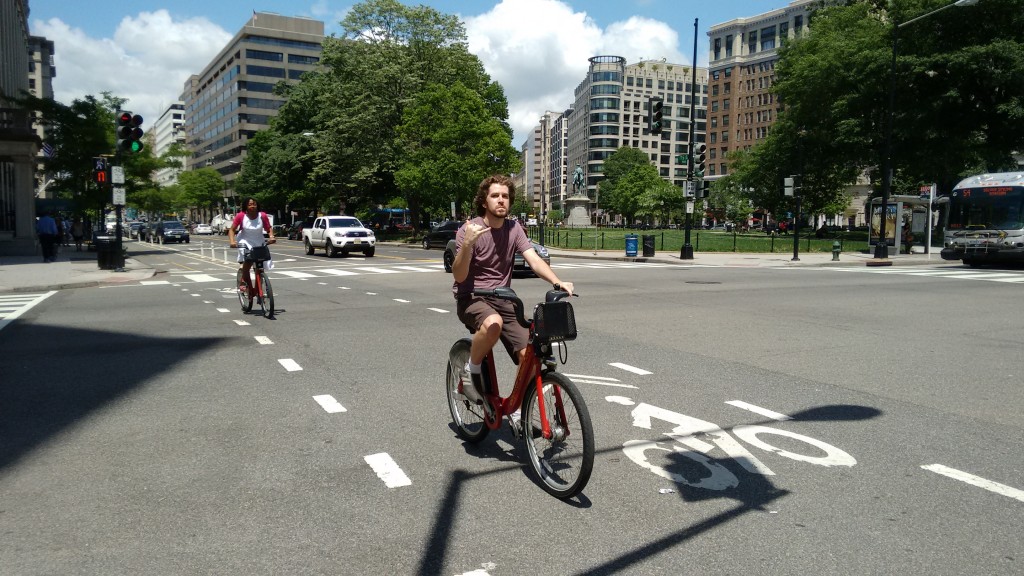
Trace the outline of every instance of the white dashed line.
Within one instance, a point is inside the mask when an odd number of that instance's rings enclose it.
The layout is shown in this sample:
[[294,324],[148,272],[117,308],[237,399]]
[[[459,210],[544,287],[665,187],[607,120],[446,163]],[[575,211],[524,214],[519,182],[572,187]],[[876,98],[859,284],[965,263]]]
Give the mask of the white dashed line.
[[161,280],[162,281],[140,281],[141,286],[142,285],[148,286],[157,285],[169,285],[170,283],[169,281],[165,281]]
[[190,296],[195,297],[199,297],[200,295],[201,294],[193,293],[191,294],[190,295]]
[[385,483],[387,487],[392,488],[411,485],[411,481],[390,456],[386,453],[380,453],[364,457],[364,459],[371,467],[380,479]]
[[410,303],[410,301],[402,299],[395,298],[394,301],[401,303]]
[[649,375],[653,373],[636,367],[635,367],[622,363],[617,362],[615,363],[611,363],[608,365],[618,368],[640,375]]
[[255,340],[262,345],[268,345],[273,344],[269,337],[265,336],[254,336]]
[[330,395],[318,395],[312,397],[327,413],[338,413],[347,411],[339,402]]
[[790,416],[772,411],[768,409],[760,407],[739,400],[725,401],[725,403],[739,408],[753,412],[780,422],[793,419]]
[[990,491],[1005,496],[1024,502],[1024,490],[1017,489],[958,470],[940,464],[922,465],[922,468]]
[[436,308],[428,308],[428,310],[433,311],[440,313],[449,313],[449,311],[447,310]]
[[210,282],[217,282],[221,281],[221,280],[213,276],[206,274],[185,274],[183,277],[197,283]]
[[204,300],[203,303],[206,304],[213,304],[213,301]]
[[238,319],[234,320],[235,323],[240,326],[247,326],[251,324],[247,322],[242,320],[236,320]]
[[279,359],[278,361],[286,370],[290,372],[295,371],[300,371],[302,370],[301,366],[297,364],[294,360],[289,358],[290,359]]
[[390,269],[370,267],[357,267],[356,270],[366,271],[378,274],[389,274],[400,273]]
[[298,271],[275,271],[275,275],[285,276],[290,278],[303,279],[312,278],[316,277],[316,275]]
[[216,310],[221,313],[226,313],[230,312],[230,310],[225,308],[217,308]]
[[366,292],[367,295],[377,295],[377,293],[371,292]]
[[346,270],[334,269],[319,269],[318,271],[337,276],[342,276],[359,275],[359,273]]

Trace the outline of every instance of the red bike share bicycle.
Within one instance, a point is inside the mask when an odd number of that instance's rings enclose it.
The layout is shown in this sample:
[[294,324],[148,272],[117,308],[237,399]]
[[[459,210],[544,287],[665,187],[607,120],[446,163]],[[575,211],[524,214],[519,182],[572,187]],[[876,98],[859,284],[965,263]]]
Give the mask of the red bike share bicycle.
[[[503,287],[492,290],[477,290],[472,293],[477,296],[504,299],[513,303],[518,322],[530,330],[530,344],[519,367],[511,395],[500,397],[492,350],[483,360],[484,402],[478,405],[463,394],[463,387],[472,385],[464,369],[470,357],[471,336],[456,341],[449,353],[446,382],[449,408],[459,437],[473,443],[483,440],[489,432],[500,427],[503,417],[508,416],[514,435],[524,440],[531,470],[547,492],[561,499],[571,498],[584,489],[591,475],[595,450],[591,419],[581,393],[569,378],[555,371],[558,362],[552,353],[554,343],[561,343],[560,350],[565,351],[564,343],[577,337],[572,305],[563,299],[571,296],[567,291],[548,290],[544,303],[536,305],[531,321],[524,319],[523,304],[511,288]],[[521,407],[521,418],[518,422],[511,416]]]
[[271,259],[269,247],[264,245],[244,250],[244,259],[253,263],[251,267],[254,294],[249,294],[248,287],[242,276],[242,268],[238,269],[236,276],[236,283],[239,301],[242,312],[248,313],[252,310],[254,301],[261,309],[262,315],[269,319],[274,319],[274,299],[272,287],[265,271],[264,263]]

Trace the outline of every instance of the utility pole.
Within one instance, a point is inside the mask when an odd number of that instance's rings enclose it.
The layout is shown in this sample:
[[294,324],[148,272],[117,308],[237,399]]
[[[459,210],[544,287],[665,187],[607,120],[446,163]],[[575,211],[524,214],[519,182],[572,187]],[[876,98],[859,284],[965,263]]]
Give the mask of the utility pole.
[[695,124],[696,76],[697,48],[698,18],[694,19],[694,34],[693,57],[691,64],[691,81],[689,115],[689,128],[686,189],[684,193],[686,208],[684,243],[680,250],[680,260],[690,260],[694,259],[691,241],[691,222],[694,205],[691,195],[694,189],[694,146]]

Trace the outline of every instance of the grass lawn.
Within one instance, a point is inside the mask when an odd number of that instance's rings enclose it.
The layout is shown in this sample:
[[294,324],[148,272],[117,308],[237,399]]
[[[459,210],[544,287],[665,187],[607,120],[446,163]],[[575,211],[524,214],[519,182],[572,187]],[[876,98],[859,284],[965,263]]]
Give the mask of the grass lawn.
[[[638,252],[642,252],[643,237],[649,235],[654,237],[655,251],[679,252],[684,242],[685,230],[638,230],[611,228],[574,228],[570,229],[545,227],[545,245],[571,249],[608,250],[625,250],[625,235],[632,234],[638,235]],[[690,242],[695,252],[716,252],[787,253],[793,250],[793,235],[769,236],[763,233],[750,232],[746,233],[691,229]],[[842,232],[821,239],[815,238],[813,229],[808,236],[802,228],[799,239],[799,251],[804,252],[831,252],[834,241],[839,240],[842,251],[859,252],[868,249],[867,231]],[[539,227],[528,227],[528,235],[535,241],[540,241]]]

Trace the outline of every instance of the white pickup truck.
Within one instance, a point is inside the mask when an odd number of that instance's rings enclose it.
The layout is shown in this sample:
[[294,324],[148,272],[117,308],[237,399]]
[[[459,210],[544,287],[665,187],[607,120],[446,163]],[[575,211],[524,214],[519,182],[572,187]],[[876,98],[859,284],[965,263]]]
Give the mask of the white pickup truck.
[[328,257],[334,257],[338,255],[347,256],[349,252],[360,251],[367,257],[374,257],[376,240],[373,231],[365,228],[357,218],[350,216],[324,216],[316,218],[311,226],[302,229],[302,239],[307,255],[313,255],[316,249],[325,249]]

